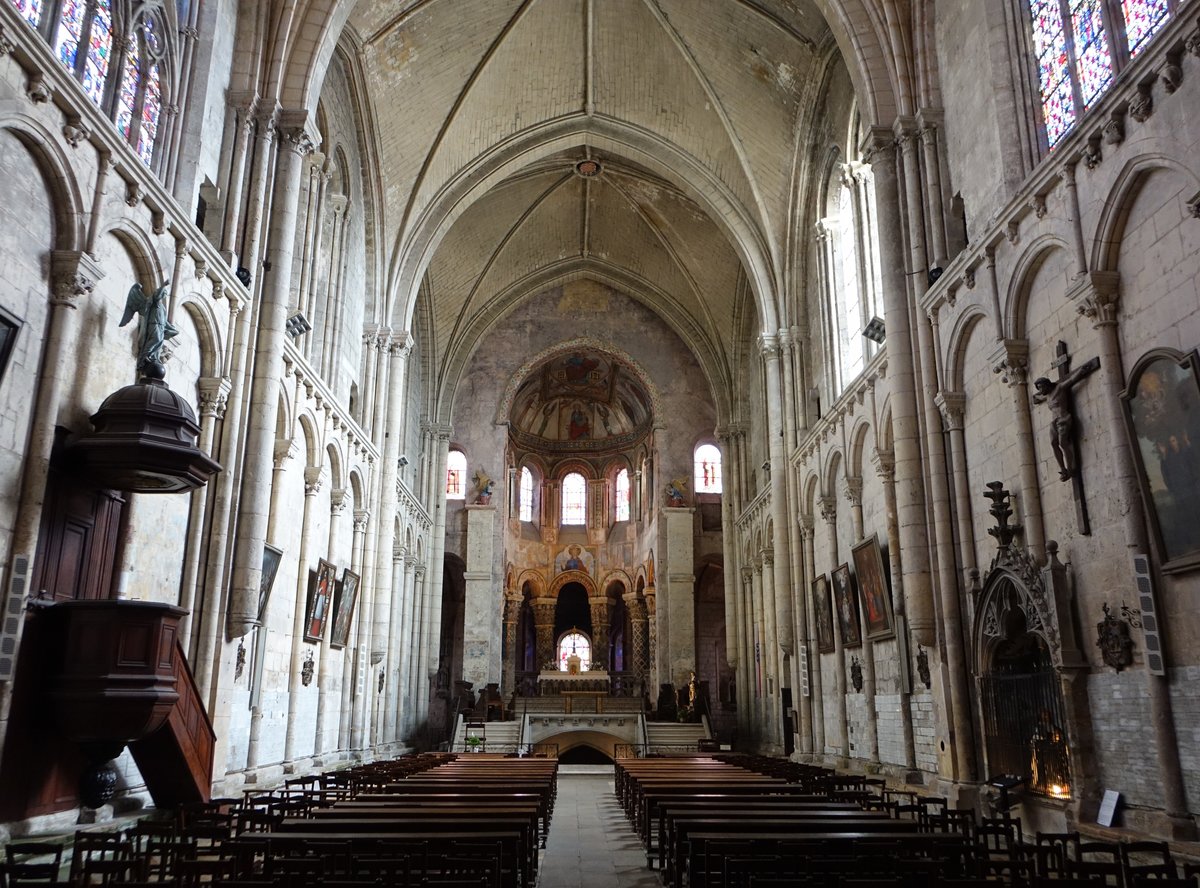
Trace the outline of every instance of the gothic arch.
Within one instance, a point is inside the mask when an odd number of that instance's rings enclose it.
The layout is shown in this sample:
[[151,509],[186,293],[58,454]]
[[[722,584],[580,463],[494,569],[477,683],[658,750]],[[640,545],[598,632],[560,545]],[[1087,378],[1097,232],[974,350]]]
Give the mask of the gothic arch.
[[634,592],[634,584],[629,575],[625,570],[618,568],[613,569],[606,573],[599,585],[606,595],[609,587],[614,583],[618,583],[624,587],[626,594]]
[[1052,234],[1043,234],[1033,240],[1017,259],[1010,277],[1008,290],[1002,308],[1003,319],[1000,325],[1002,338],[1020,340],[1026,338],[1026,314],[1035,276],[1049,256],[1057,250],[1069,255],[1069,246],[1062,238]]
[[979,305],[973,305],[958,315],[950,331],[946,348],[945,373],[946,384],[949,391],[961,392],[965,383],[964,369],[966,360],[967,347],[978,325],[988,317],[988,313]]
[[143,230],[127,218],[122,217],[115,220],[102,230],[102,234],[112,236],[128,254],[144,288],[149,292],[153,292],[166,277],[154,244]]
[[564,586],[571,583],[577,583],[584,588],[589,599],[597,598],[597,589],[595,581],[589,574],[583,571],[570,570],[561,572],[552,579],[547,595],[556,599]]
[[870,433],[872,424],[869,418],[865,416],[859,416],[855,420],[848,436],[849,455],[847,461],[850,473],[856,477],[862,477],[864,469],[864,459],[867,437]]
[[515,584],[513,588],[517,590],[523,590],[526,583],[529,584],[533,597],[543,597],[543,591],[545,587],[545,582],[541,573],[535,569],[528,569],[518,574]]
[[83,209],[83,201],[70,159],[60,144],[61,136],[46,129],[40,120],[27,112],[27,102],[0,101],[0,126],[17,139],[30,154],[41,175],[42,184],[51,196],[49,202],[54,218],[54,248],[60,250],[77,250],[82,249],[87,216]]
[[1038,635],[1047,645],[1056,667],[1062,666],[1058,627],[1045,596],[1045,591],[1038,564],[1027,551],[1011,548],[998,557],[999,565],[994,565],[988,572],[976,609],[972,635],[975,673],[980,676],[987,671],[997,645],[1005,636],[1005,617],[1014,608],[1019,609],[1024,618],[1026,631]]
[[836,482],[837,471],[843,466],[844,458],[841,447],[837,446],[830,449],[826,456],[822,473],[822,479],[821,488],[824,496],[837,497]]
[[201,360],[200,373],[201,377],[215,378],[224,375],[223,359],[224,351],[220,329],[208,300],[189,296],[182,301],[181,306],[190,318],[196,331]]
[[[1192,188],[1200,188],[1200,176],[1163,154],[1145,154],[1129,159],[1115,179],[1098,222],[1091,254],[1091,268],[1096,271],[1117,271],[1120,249],[1130,212],[1137,197],[1148,178],[1158,171],[1173,173],[1190,182]],[[1178,157],[1187,156],[1187,151],[1180,147]]]

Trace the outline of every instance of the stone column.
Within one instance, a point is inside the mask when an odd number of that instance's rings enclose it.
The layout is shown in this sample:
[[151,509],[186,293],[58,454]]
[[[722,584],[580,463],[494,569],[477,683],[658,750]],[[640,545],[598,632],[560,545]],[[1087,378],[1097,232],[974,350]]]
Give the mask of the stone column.
[[370,742],[367,736],[367,719],[371,706],[369,675],[371,660],[374,612],[371,579],[369,570],[371,566],[370,551],[371,546],[368,531],[372,513],[366,509],[357,509],[354,514],[354,530],[355,562],[363,576],[362,593],[358,607],[353,695],[350,716],[350,744],[353,749],[362,749]]
[[764,671],[763,696],[764,720],[769,754],[779,754],[783,745],[780,697],[780,684],[781,666],[778,648],[778,622],[775,608],[772,604],[776,599],[773,549],[765,549],[762,553],[761,592],[764,608],[765,629],[763,649],[773,655],[763,657]]
[[[859,756],[870,762],[879,762],[876,699],[875,660],[872,641],[867,638],[864,626],[862,648],[863,693],[866,705],[866,717],[865,734]],[[862,497],[863,481],[861,477],[847,476],[844,480],[844,494],[851,507],[853,539],[861,540],[864,536]],[[859,603],[855,602],[852,607],[857,608]]]
[[659,660],[659,682],[672,682],[677,687],[682,687],[687,683],[690,671],[695,668],[695,642],[694,623],[695,619],[694,534],[695,508],[662,507],[660,514],[660,532],[663,543],[658,550],[666,577],[665,601],[659,603],[659,638],[663,638],[662,625],[664,618],[669,630],[666,639],[666,648]]
[[739,696],[738,715],[739,729],[749,739],[755,738],[759,731],[758,714],[758,688],[760,665],[757,644],[759,619],[753,596],[753,570],[749,565],[740,568],[740,611],[743,615],[739,643],[740,650],[739,659],[745,665],[739,676],[738,692]]
[[[1119,303],[1119,282],[1117,273],[1093,273],[1079,275],[1070,294],[1080,313],[1091,320],[1098,334],[1100,367],[1097,374],[1104,391],[1102,398],[1108,411],[1107,423],[1108,451],[1114,465],[1115,488],[1109,491],[1116,501],[1116,512],[1122,516],[1130,568],[1133,555],[1149,552],[1146,518],[1139,492],[1135,465],[1124,425],[1120,396],[1124,388],[1118,321]],[[1174,839],[1195,841],[1196,825],[1189,816],[1168,675],[1155,675],[1145,669],[1150,708],[1150,722],[1153,728],[1160,775],[1163,805],[1169,832]],[[1078,203],[1072,208],[1078,217]]]
[[439,424],[432,427],[433,463],[435,467],[431,484],[432,496],[428,501],[434,511],[431,552],[427,582],[429,589],[429,616],[425,628],[429,634],[422,640],[425,658],[425,678],[421,689],[422,713],[428,716],[430,688],[428,681],[437,675],[441,637],[441,616],[447,505],[445,491],[450,436],[452,431],[449,425]]
[[384,742],[394,743],[401,739],[399,724],[399,706],[404,647],[403,636],[405,597],[407,582],[407,551],[402,545],[394,545],[393,552],[392,616],[388,629],[388,668],[383,707],[385,714],[383,737]]
[[556,652],[554,642],[554,624],[556,604],[556,600],[552,598],[538,598],[533,600],[533,606],[535,625],[535,662],[537,672],[545,669],[547,664],[552,661],[557,662]]
[[937,127],[942,121],[942,113],[923,108],[918,115],[917,123],[923,151],[924,169],[926,173],[926,196],[925,204],[928,214],[928,226],[930,233],[932,260],[937,267],[944,267],[948,260],[941,184],[940,183],[940,159],[937,140]]
[[[179,639],[185,652],[191,652],[192,631],[196,621],[194,611],[197,606],[202,559],[206,540],[201,534],[194,532],[188,536],[184,567],[180,585],[181,591],[180,606],[190,612],[180,620]],[[197,381],[201,430],[198,446],[201,451],[211,455],[218,425],[224,418],[230,386],[229,377],[205,377]],[[203,527],[205,514],[209,500],[210,488],[207,484],[192,491],[189,513],[189,528],[197,529]]]
[[[834,618],[835,706],[840,734],[838,741],[841,756],[847,759],[850,755],[846,692],[846,669],[845,652],[835,603],[834,610]],[[840,559],[837,529],[837,508],[835,496],[821,496],[818,501],[820,512],[827,525],[827,532],[829,536],[831,564],[837,565]]]
[[920,448],[916,385],[906,277],[908,265],[903,251],[903,227],[893,133],[885,128],[872,128],[864,152],[869,160],[874,182],[878,215],[879,250],[886,321],[885,328],[895,468],[898,532],[904,559],[903,591],[906,597],[909,626],[914,640],[927,646],[933,644],[934,624],[923,469]]
[[503,563],[503,553],[496,552],[495,537],[496,505],[467,505],[467,525],[464,609],[463,613],[464,629],[462,675],[464,680],[471,682],[476,689],[483,689],[495,675],[492,666],[500,653],[495,649],[497,605],[496,583],[493,577],[493,564]]
[[753,645],[756,667],[754,694],[755,704],[755,735],[769,744],[773,735],[769,722],[769,713],[767,695],[767,677],[769,673],[769,660],[766,653],[770,650],[767,643],[766,622],[767,610],[764,606],[762,583],[763,566],[760,552],[758,561],[753,564],[751,575],[750,597],[753,603],[754,622]]
[[610,660],[609,653],[609,631],[610,609],[613,602],[602,594],[600,597],[589,599],[589,607],[593,630],[592,662],[603,662],[607,669]]
[[[321,646],[321,653],[317,676],[318,692],[314,749],[315,754],[319,756],[326,750],[326,739],[329,713],[336,710],[336,703],[330,699],[332,690],[332,655],[330,650],[333,622],[332,613]],[[327,551],[331,553],[335,551],[339,534],[340,523],[345,511],[347,492],[345,488],[332,489],[330,496],[330,516]]]
[[769,623],[773,625],[773,642],[771,653],[772,672],[779,677],[779,686],[783,685],[783,655],[791,656],[794,652],[794,635],[792,609],[791,584],[790,520],[789,516],[788,463],[784,446],[786,433],[783,407],[784,395],[780,364],[780,351],[777,337],[763,336],[761,340],[761,348],[765,359],[767,394],[767,413],[769,440],[771,507],[773,537],[771,542],[773,578],[772,588],[778,592],[770,603],[772,614]]
[[269,510],[271,456],[278,415],[278,380],[282,373],[286,312],[290,297],[293,254],[301,173],[305,156],[310,152],[316,137],[306,114],[285,115],[281,128],[281,149],[278,162],[268,257],[272,268],[264,280],[258,321],[253,378],[253,407],[247,416],[245,454],[241,469],[242,491],[239,503],[235,555],[228,627],[230,637],[241,637],[257,624],[257,601],[261,582],[262,556]]
[[623,597],[629,611],[632,634],[632,653],[633,671],[636,683],[645,688],[647,669],[647,617],[645,601],[639,598],[636,593],[628,593]]
[[[1027,388],[1029,346],[1026,340],[1001,340],[990,357],[994,372],[1011,391],[1020,484],[1019,506],[1026,544],[1040,562],[1045,558],[1045,532],[1032,424],[1029,393]],[[991,275],[995,274],[993,261],[991,265]]]
[[645,587],[644,596],[647,613],[647,674],[650,685],[652,703],[656,702],[658,686],[660,680],[658,659],[657,619],[656,615],[657,605],[654,584],[650,583]]
[[898,695],[904,759],[902,763],[909,771],[908,782],[919,782],[922,778],[915,768],[915,748],[910,697],[912,664],[908,649],[905,616],[905,597],[899,584],[902,576],[901,558],[894,477],[894,455],[892,451],[875,450],[872,460],[883,485],[890,573],[892,585],[892,597],[897,639],[897,655],[900,660]]
[[423,600],[424,580],[427,567],[412,555],[409,564],[409,594],[412,618],[408,628],[407,671],[404,680],[405,695],[404,699],[405,709],[404,723],[409,734],[416,728],[420,721],[421,712],[418,705],[421,661],[419,641],[422,635],[422,627],[426,617],[426,608]]
[[813,605],[812,587],[815,579],[814,524],[812,516],[802,515],[797,522],[802,537],[804,549],[804,568],[803,599],[809,612],[807,623],[808,631],[806,637],[809,670],[811,725],[810,748],[801,751],[819,755],[825,754],[825,735],[823,681],[820,649],[815,635],[816,617],[812,611]]
[[305,639],[306,608],[309,583],[309,566],[311,561],[312,509],[314,500],[323,483],[324,469],[320,466],[307,466],[304,471],[304,505],[299,544],[299,570],[294,600],[291,661],[288,676],[289,705],[285,731],[284,760],[288,763],[294,762],[297,754],[297,728],[300,705],[300,698],[303,688],[301,677]]
[[[353,725],[357,688],[366,670],[362,663],[364,652],[361,646],[362,628],[365,620],[364,607],[365,590],[360,587],[360,598],[352,635],[343,651],[343,674],[338,744],[340,749],[349,750],[353,742]],[[366,532],[370,514],[367,510],[360,508],[353,512],[352,569],[360,573]]]
[[[740,622],[743,618],[740,606],[737,573],[737,545],[735,529],[735,514],[733,505],[736,495],[732,492],[737,483],[736,477],[733,432],[729,427],[718,429],[717,436],[720,447],[723,471],[722,483],[723,489],[721,502],[723,531],[722,538],[723,572],[726,630],[726,661],[735,678],[735,689],[740,678],[739,666],[745,662],[740,659],[739,641],[740,633]],[[739,696],[735,703],[740,707],[742,702]]]
[[257,95],[243,95],[235,99],[231,98],[236,117],[236,127],[228,181],[226,189],[225,215],[220,244],[220,253],[232,267],[237,268],[236,239],[240,231],[240,219],[248,149],[255,125],[255,117],[258,101]]
[[516,662],[518,655],[518,630],[523,596],[519,590],[505,590],[503,617],[504,634],[503,640],[501,689],[502,697],[506,699],[511,696],[516,687]]

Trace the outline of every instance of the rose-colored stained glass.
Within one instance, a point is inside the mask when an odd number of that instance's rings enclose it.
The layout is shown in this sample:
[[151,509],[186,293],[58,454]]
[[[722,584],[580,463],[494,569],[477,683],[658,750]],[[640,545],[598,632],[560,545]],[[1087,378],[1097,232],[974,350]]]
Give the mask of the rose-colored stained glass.
[[94,103],[99,104],[103,101],[105,84],[110,64],[110,58],[113,39],[111,9],[109,0],[96,0],[89,36],[88,54],[84,63],[82,83],[85,91]]
[[1070,67],[1066,44],[1065,30],[1059,0],[1031,0],[1030,7],[1033,26],[1033,43],[1038,66],[1042,106],[1049,146],[1053,147],[1075,123],[1076,112],[1070,77]]
[[1169,18],[1169,9],[1167,0],[1123,0],[1122,9],[1126,27],[1126,34],[1129,51],[1131,56],[1135,55]]
[[67,68],[73,71],[75,67],[76,55],[80,38],[85,10],[85,3],[80,0],[64,0],[55,34],[54,49],[56,55]]
[[40,0],[13,0],[14,5],[23,18],[36,28],[39,23],[42,9]]
[[1112,57],[1104,27],[1101,9],[1101,0],[1071,0],[1071,15],[1077,63],[1077,73],[1084,109],[1089,108],[1111,83],[1113,78]]
[[136,149],[143,162],[149,165],[152,161],[161,108],[161,86],[158,73],[158,64],[153,64],[147,74],[140,129]]
[[124,138],[128,139],[135,110],[139,75],[139,50],[138,41],[134,40],[130,42],[130,47],[127,55],[117,98],[117,111],[115,123]]

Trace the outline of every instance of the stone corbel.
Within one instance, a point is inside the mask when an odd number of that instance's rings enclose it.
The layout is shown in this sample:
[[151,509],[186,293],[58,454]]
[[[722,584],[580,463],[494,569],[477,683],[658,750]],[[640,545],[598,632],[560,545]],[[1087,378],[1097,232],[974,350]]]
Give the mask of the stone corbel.
[[1168,53],[1166,61],[1159,74],[1166,92],[1172,94],[1177,91],[1183,82],[1184,76],[1179,53]]
[[1130,101],[1128,113],[1135,121],[1141,123],[1148,119],[1153,111],[1153,100],[1151,88],[1153,81],[1157,75],[1152,75],[1148,79],[1139,84],[1135,93]]
[[65,139],[73,148],[78,147],[81,142],[86,142],[90,135],[90,131],[78,116],[70,115],[63,126],[62,131]]
[[92,294],[95,284],[105,275],[99,266],[86,252],[59,250],[51,253],[51,278],[53,290],[52,303],[76,309],[79,298]]
[[[1103,158],[1101,147],[1101,135],[1097,134],[1090,137],[1083,151],[1082,157],[1088,170],[1092,170],[1099,165]],[[1121,138],[1123,138],[1123,127],[1122,129]],[[1105,130],[1109,127],[1106,123]]]
[[989,360],[995,374],[1000,375],[1002,381],[1007,385],[1024,385],[1027,380],[1029,346],[1027,340],[1002,340],[993,352]]
[[[1118,108],[1112,110],[1102,128],[1103,142],[1108,145],[1117,145],[1124,141],[1125,136],[1124,119],[1124,110]],[[1093,164],[1089,163],[1089,169],[1093,168]]]
[[1119,300],[1119,272],[1092,272],[1079,277],[1068,291],[1068,299],[1076,303],[1077,312],[1091,320],[1095,327],[1116,323]]
[[52,91],[46,80],[43,72],[39,71],[34,71],[29,74],[26,86],[26,94],[30,101],[36,104],[49,102],[52,97]]

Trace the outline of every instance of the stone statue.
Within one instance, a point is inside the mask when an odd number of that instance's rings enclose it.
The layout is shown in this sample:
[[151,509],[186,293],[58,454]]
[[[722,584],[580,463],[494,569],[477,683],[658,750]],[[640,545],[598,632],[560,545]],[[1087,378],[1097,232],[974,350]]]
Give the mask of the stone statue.
[[494,482],[486,473],[481,470],[477,469],[473,479],[479,492],[475,503],[481,505],[486,505],[490,504],[490,500],[493,492]]
[[140,375],[161,380],[165,374],[161,356],[161,351],[165,341],[176,336],[179,331],[167,320],[170,280],[164,282],[153,294],[148,296],[139,283],[135,283],[129,291],[123,316],[118,326],[123,327],[136,315],[140,316],[138,339],[138,358],[137,369]]
[[669,507],[683,507],[685,504],[685,493],[687,486],[687,480],[684,476],[670,480],[666,487],[666,494]]
[[1060,469],[1060,480],[1067,481],[1076,473],[1074,436],[1074,420],[1071,391],[1082,379],[1099,368],[1099,358],[1095,357],[1054,381],[1042,376],[1033,382],[1037,391],[1032,400],[1035,404],[1048,403],[1052,416],[1051,445]]

